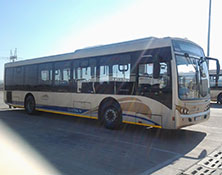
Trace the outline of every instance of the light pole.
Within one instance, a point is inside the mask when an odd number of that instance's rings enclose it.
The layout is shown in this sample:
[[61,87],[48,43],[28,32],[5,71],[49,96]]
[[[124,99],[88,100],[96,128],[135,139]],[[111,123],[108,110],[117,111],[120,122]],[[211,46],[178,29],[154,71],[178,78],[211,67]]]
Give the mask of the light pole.
[[208,27],[208,38],[207,51],[207,55],[209,58],[210,50],[210,32],[211,18],[211,0],[209,0],[209,14]]

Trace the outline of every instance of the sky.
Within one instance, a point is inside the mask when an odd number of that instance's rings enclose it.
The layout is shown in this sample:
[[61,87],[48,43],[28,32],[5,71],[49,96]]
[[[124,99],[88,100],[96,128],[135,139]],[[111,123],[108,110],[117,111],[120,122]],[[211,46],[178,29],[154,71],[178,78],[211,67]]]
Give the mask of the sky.
[[[64,1],[58,0],[0,0],[0,81],[3,77],[4,63],[9,62],[10,50],[17,49],[18,60],[22,60],[51,55],[72,52],[78,49],[90,46],[107,44],[153,36],[156,37],[165,37],[169,36],[174,37],[186,38],[200,45],[204,50],[206,55],[207,50],[208,15],[209,11],[209,0],[80,0],[68,0]],[[222,39],[222,27],[221,23],[222,9],[222,0],[212,0],[210,56],[220,59],[222,65],[221,43]]]

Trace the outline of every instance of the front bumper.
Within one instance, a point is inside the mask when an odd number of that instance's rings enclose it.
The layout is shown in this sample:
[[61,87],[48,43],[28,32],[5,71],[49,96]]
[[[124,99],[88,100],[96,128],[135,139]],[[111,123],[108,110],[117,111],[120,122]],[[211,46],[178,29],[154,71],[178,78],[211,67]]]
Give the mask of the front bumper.
[[203,122],[208,120],[210,116],[210,109],[209,109],[206,111],[192,114],[184,115],[183,115],[178,112],[177,113],[178,117],[177,120],[178,118],[177,126],[175,127],[180,128],[187,126],[192,125]]

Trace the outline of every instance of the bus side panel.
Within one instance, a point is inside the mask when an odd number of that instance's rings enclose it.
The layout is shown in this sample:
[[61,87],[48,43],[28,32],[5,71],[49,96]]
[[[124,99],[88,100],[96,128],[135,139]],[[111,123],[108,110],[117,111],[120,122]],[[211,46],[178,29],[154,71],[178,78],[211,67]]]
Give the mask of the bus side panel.
[[116,98],[120,105],[122,109],[123,122],[134,122],[134,124],[149,126],[160,127],[162,127],[162,117],[163,115],[162,110],[163,106],[161,103],[154,100],[150,98],[139,96],[117,96]]
[[65,114],[66,113],[73,113],[73,107],[72,98],[73,98],[71,93],[53,92],[38,92],[38,100],[36,105],[37,109],[37,110],[41,110],[47,112],[52,112],[52,111],[56,112],[60,112]]
[[217,90],[211,89],[210,92],[211,100],[213,101],[217,101],[217,98],[220,93],[222,93],[222,90]]
[[23,98],[23,93],[25,92],[19,91],[6,91],[5,96],[6,94],[6,101],[7,101],[9,100],[7,96],[8,96],[9,93],[11,93],[11,100],[7,103],[10,104],[11,104],[15,106],[16,107],[22,107],[24,106],[24,102],[22,96]]
[[[24,102],[25,96],[27,93],[28,92],[20,91],[4,91],[4,99],[6,103],[15,107],[24,107]],[[9,97],[9,96],[11,96],[10,100]]]
[[7,95],[7,91],[3,91],[4,96],[3,99],[4,97],[4,102],[7,103],[6,96],[7,98],[6,93]]
[[[49,112],[72,115],[82,117],[97,119],[98,117],[99,106],[103,99],[110,97],[116,99],[119,103],[121,107],[122,111],[123,121],[125,123],[135,124],[148,126],[168,128],[173,129],[171,118],[171,110],[166,107],[159,102],[146,97],[139,96],[115,95],[110,95],[110,96],[99,94],[66,93],[50,92],[40,92],[32,91],[34,92],[16,91],[12,91],[12,105],[16,107],[24,107],[24,102],[26,95],[30,93],[34,96],[36,104],[36,109],[40,111]],[[4,98],[6,101],[6,90],[4,94]]]

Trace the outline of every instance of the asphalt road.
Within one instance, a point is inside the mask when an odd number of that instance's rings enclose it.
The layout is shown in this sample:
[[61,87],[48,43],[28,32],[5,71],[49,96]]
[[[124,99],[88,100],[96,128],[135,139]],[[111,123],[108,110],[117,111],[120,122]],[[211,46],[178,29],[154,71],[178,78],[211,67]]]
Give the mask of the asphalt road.
[[[3,128],[11,133],[16,140],[8,138],[12,143],[14,148],[18,148],[20,152],[23,151],[19,156],[29,156],[33,160],[37,156],[38,161],[34,160],[34,164],[40,160],[41,165],[48,167],[59,174],[69,175],[76,174],[95,174],[99,175],[124,174],[158,174],[163,175],[176,174],[180,174],[187,170],[215,150],[221,147],[222,143],[222,106],[216,104],[212,104],[211,113],[211,117],[207,122],[177,130],[172,131],[157,129],[147,129],[144,127],[129,125],[124,125],[120,130],[109,130],[99,125],[96,120],[85,119],[46,113],[40,113],[31,116],[26,114],[24,110],[20,109],[8,109],[3,102],[3,95],[0,91],[0,121]],[[14,159],[10,149],[9,152],[4,151],[5,156],[0,156],[0,175],[3,168],[2,162],[5,162],[5,158],[10,159],[11,163],[4,163],[9,166],[4,168],[12,169]],[[37,174],[46,175],[51,171],[45,171],[37,168],[32,170]],[[31,162],[24,160],[25,164],[21,164],[18,168],[25,170]],[[34,156],[26,152],[26,147],[20,145],[25,145],[35,152]],[[0,139],[0,149],[2,144],[7,141]],[[3,132],[1,131],[0,137],[3,138]],[[18,143],[21,139],[23,144]],[[15,164],[20,163],[18,160]]]

